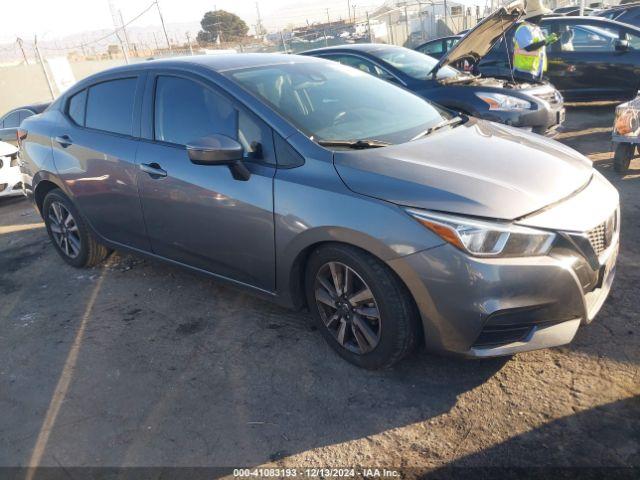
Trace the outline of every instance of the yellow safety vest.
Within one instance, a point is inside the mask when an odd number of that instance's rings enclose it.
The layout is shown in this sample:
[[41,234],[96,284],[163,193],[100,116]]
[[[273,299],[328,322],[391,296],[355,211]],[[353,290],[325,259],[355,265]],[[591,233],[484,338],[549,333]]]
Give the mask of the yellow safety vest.
[[534,75],[538,75],[540,68],[540,63],[542,60],[542,72],[547,72],[547,64],[546,47],[542,47],[535,51],[528,51],[524,49],[529,45],[520,46],[517,39],[518,30],[525,28],[530,30],[532,37],[532,44],[544,40],[544,37],[540,28],[527,23],[523,23],[518,27],[514,41],[514,69]]

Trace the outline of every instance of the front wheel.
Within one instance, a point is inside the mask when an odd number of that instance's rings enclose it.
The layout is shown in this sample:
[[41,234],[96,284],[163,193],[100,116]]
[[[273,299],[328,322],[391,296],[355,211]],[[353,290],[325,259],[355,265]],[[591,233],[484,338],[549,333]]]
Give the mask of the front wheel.
[[44,199],[42,211],[47,232],[55,248],[64,261],[75,267],[91,267],[96,265],[107,257],[109,250],[97,241],[71,200],[59,190],[55,189],[48,193]]
[[614,168],[616,172],[621,174],[625,173],[628,169],[632,158],[633,158],[635,147],[633,144],[627,143],[618,143],[615,149],[614,158]]
[[384,263],[363,251],[346,245],[335,244],[321,247],[312,253],[307,265],[305,280],[307,302],[318,327],[329,344],[338,354],[355,365],[369,369],[388,368],[408,355],[415,347],[419,330],[416,310],[411,297],[400,281]]

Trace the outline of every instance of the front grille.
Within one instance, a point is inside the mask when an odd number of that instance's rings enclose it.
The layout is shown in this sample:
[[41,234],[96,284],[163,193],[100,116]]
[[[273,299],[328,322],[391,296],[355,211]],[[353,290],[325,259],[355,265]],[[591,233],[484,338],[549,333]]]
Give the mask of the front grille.
[[552,92],[545,92],[537,94],[534,94],[536,97],[547,102],[551,105],[558,105],[561,101],[561,96],[557,95],[555,91],[550,91]]
[[480,334],[472,346],[472,348],[485,348],[493,346],[503,345],[520,341],[525,341],[534,327],[534,325],[501,325],[493,326],[489,325],[484,327]]
[[606,250],[610,245],[618,229],[617,220],[617,212],[613,212],[615,213],[607,220],[587,232],[587,237],[596,255],[598,256]]

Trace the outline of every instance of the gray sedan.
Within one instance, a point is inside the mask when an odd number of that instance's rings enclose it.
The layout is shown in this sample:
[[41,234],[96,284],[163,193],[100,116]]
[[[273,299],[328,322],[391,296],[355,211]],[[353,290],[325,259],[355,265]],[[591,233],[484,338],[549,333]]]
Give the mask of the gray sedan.
[[228,282],[293,308],[308,308],[327,342],[348,361],[366,368],[386,368],[406,356],[421,342],[431,349],[479,357],[503,355],[570,342],[581,324],[590,323],[607,297],[614,276],[619,234],[618,193],[581,154],[548,139],[503,125],[452,114],[399,87],[352,68],[317,58],[262,53],[154,61],[113,69],[85,79],[64,93],[45,113],[26,119],[19,130],[24,187],[42,215],[53,245],[65,262],[78,268],[97,265],[115,248],[166,261]]

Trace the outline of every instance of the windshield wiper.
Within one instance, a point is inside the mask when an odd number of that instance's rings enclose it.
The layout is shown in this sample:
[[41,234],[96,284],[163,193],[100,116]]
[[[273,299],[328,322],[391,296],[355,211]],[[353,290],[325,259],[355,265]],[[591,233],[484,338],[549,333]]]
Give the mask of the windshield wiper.
[[353,149],[361,149],[376,148],[385,147],[391,145],[391,143],[372,139],[363,140],[362,138],[358,140],[320,140],[316,142],[320,145],[331,147],[343,147]]
[[449,126],[453,127],[454,126],[463,123],[464,121],[462,117],[457,116],[450,119],[437,124],[429,128],[417,135],[411,139],[412,141],[422,137],[427,136],[439,129]]

